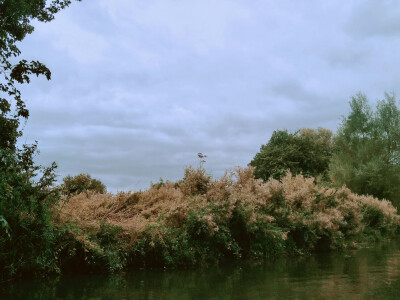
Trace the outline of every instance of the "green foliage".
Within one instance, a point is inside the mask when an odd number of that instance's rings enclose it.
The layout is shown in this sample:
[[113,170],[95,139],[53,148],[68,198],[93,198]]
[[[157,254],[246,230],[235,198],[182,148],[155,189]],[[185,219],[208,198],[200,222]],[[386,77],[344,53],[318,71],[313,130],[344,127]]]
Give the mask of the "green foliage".
[[278,131],[274,131],[269,141],[266,145],[262,145],[259,154],[258,152],[250,163],[251,166],[256,167],[255,174],[256,178],[260,178],[265,181],[272,177],[276,179],[282,178],[286,173],[288,169],[294,174],[302,173],[304,176],[311,177],[321,176],[326,177],[327,171],[333,148],[332,139],[332,132],[322,128],[318,128],[317,130],[307,129],[300,130],[294,133],[290,133],[286,130]]
[[49,207],[58,200],[58,190],[53,188],[55,164],[45,168],[35,165],[33,159],[37,151],[37,144],[17,147],[17,139],[23,134],[19,129],[21,119],[28,119],[29,113],[16,84],[30,83],[30,75],[44,75],[48,80],[52,75],[47,67],[38,61],[29,62],[25,60],[20,61],[16,59],[21,53],[16,43],[22,41],[26,35],[32,33],[34,29],[30,22],[35,21],[47,22],[53,19],[55,13],[69,5],[71,1],[64,1],[56,0],[52,1],[38,0],[33,1],[21,0],[6,0],[0,2],[0,73],[2,77],[0,84],[0,219],[1,226],[0,239],[0,278],[18,275],[25,273],[56,271],[57,254],[53,248],[55,240],[55,232],[51,225]]
[[10,235],[10,231],[9,233],[10,228],[7,221],[5,220],[3,216],[0,216],[0,221],[2,232],[1,230],[1,235],[5,235],[8,238],[12,237]]
[[267,257],[275,257],[284,253],[285,246],[282,237],[282,231],[276,228],[265,218],[259,218],[254,224],[251,219],[252,214],[251,210],[239,204],[227,219],[226,216],[229,212],[229,205],[213,203],[209,206],[190,211],[187,217],[179,227],[170,227],[162,221],[156,224],[152,224],[145,227],[131,247],[128,255],[129,267],[153,267],[186,268],[192,266],[202,266],[244,258],[261,259]]
[[398,207],[400,206],[400,111],[396,104],[396,100],[394,95],[385,94],[385,99],[379,101],[375,111],[372,110],[365,95],[359,94],[351,98],[350,104],[351,110],[349,115],[345,117],[335,139],[335,145],[336,149],[330,164],[330,177],[334,183],[340,185],[345,184],[353,191],[360,194],[365,194],[372,195],[380,199],[384,198],[390,200]]
[[196,264],[196,258],[195,249],[191,247],[187,233],[182,228],[168,228],[157,224],[147,226],[139,236],[135,242],[131,247],[129,252],[128,265],[135,268],[140,267],[145,267],[149,268],[154,267],[188,267]]
[[263,212],[259,211],[254,221],[254,207],[245,206],[239,203],[232,212],[229,222],[229,228],[233,237],[235,242],[237,242],[240,254],[239,257],[257,259],[261,259],[266,257],[273,258],[285,253],[285,241],[281,238],[284,232],[283,228],[279,228],[276,224],[271,224],[268,214],[270,211],[262,213]]
[[99,268],[111,272],[119,271],[125,268],[126,264],[126,254],[122,246],[120,241],[122,237],[121,235],[122,231],[122,227],[109,224],[102,222],[100,226],[99,232],[95,235],[91,237],[91,240],[99,245],[99,251],[93,253],[99,257],[94,257],[88,262],[91,262],[93,268]]
[[119,271],[125,268],[127,264],[126,235],[120,226],[116,226],[102,221],[99,227],[83,231],[78,224],[70,223],[65,224],[56,231],[56,241],[54,246],[57,254],[57,268],[63,273],[83,273],[104,272],[111,273]]
[[150,185],[150,189],[159,189],[166,184],[162,178],[160,177],[159,181],[155,183],[151,182]]
[[80,174],[73,177],[69,175],[63,179],[62,190],[63,194],[69,197],[86,191],[93,191],[102,194],[106,193],[106,187],[100,180],[92,178],[89,174]]
[[49,209],[58,199],[58,191],[52,187],[55,177],[54,171],[56,164],[48,168],[44,168],[34,165],[33,156],[36,150],[36,145],[30,146],[25,145],[22,149],[0,149],[1,156],[0,167],[0,214],[3,226],[8,234],[0,234],[0,267],[2,276],[8,276],[27,271],[47,271],[55,269],[55,254],[51,251],[54,235],[49,218]]
[[[0,2],[0,72],[3,76],[4,80],[0,85],[0,89],[2,93],[0,100],[0,108],[1,114],[0,131],[2,134],[2,147],[6,146],[14,149],[17,136],[21,134],[20,132],[16,135],[19,123],[18,117],[28,118],[29,114],[21,97],[21,93],[15,86],[15,82],[22,84],[30,82],[30,75],[43,75],[49,80],[51,76],[51,72],[46,66],[37,61],[26,62],[26,60],[22,60],[14,64],[15,58],[19,56],[21,52],[16,44],[21,41],[29,34],[33,32],[34,28],[31,24],[32,21],[48,22],[52,20],[57,12],[71,4],[71,0],[51,0],[53,1],[39,0],[32,1],[24,0],[6,0]],[[12,100],[14,103],[16,108],[15,113],[10,116]],[[11,100],[5,97],[11,97]]]

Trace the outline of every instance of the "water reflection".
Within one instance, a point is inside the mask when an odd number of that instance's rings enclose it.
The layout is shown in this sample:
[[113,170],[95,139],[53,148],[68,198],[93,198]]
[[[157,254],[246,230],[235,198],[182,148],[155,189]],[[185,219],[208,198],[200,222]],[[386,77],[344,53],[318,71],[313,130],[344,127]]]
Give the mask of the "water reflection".
[[46,281],[36,281],[15,283],[7,287],[3,287],[0,296],[6,299],[374,299],[400,299],[400,241],[394,241],[389,243],[380,244],[375,247],[341,254],[323,254],[306,258],[292,259],[281,259],[274,262],[259,264],[251,263],[231,265],[222,267],[202,270],[172,271],[151,270],[131,272],[125,275],[109,276],[67,276]]

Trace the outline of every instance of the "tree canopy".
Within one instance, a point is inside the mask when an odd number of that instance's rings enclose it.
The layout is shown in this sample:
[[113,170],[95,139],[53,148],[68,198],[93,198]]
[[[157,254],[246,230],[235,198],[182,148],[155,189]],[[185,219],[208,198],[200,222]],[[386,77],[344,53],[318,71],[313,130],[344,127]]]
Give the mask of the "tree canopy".
[[45,65],[38,61],[17,60],[21,53],[17,45],[27,34],[31,34],[35,28],[30,23],[35,20],[49,23],[57,12],[70,5],[71,1],[51,0],[5,0],[0,2],[0,129],[0,278],[11,276],[27,271],[32,272],[54,270],[57,256],[52,247],[55,237],[55,233],[49,220],[49,204],[54,203],[59,198],[57,189],[53,188],[56,164],[54,162],[48,169],[34,164],[34,156],[37,152],[37,144],[17,146],[17,140],[22,134],[19,123],[29,117],[29,112],[18,88],[17,84],[29,83],[31,75],[42,75],[50,80],[51,72]]
[[390,94],[385,94],[384,100],[378,101],[375,111],[369,104],[366,96],[362,94],[358,94],[351,99],[350,104],[351,111],[348,116],[344,118],[335,138],[335,151],[330,164],[330,176],[333,183],[340,185],[345,184],[353,191],[360,194],[367,194],[372,195],[381,199],[385,198],[392,201],[395,205],[399,206],[400,180],[400,113],[395,96]]
[[302,129],[294,133],[290,133],[286,130],[274,131],[268,143],[261,146],[260,150],[249,164],[255,167],[255,177],[267,180],[271,177],[278,179],[282,178],[286,173],[288,169],[294,174],[303,173],[303,175],[309,177],[324,176],[326,175],[332,153],[333,146],[332,139],[332,131],[322,128],[316,130],[310,129]]
[[69,175],[64,178],[62,188],[64,195],[70,196],[81,193],[87,191],[93,191],[102,194],[106,193],[106,187],[100,180],[93,178],[88,174],[79,174],[73,177]]

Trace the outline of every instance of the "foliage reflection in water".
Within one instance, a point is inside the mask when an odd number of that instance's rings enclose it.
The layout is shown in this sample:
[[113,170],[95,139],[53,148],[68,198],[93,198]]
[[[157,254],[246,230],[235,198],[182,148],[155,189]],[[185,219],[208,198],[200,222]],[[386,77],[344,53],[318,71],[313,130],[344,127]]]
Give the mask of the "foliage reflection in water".
[[207,269],[180,271],[168,271],[156,270],[134,271],[125,275],[103,276],[66,276],[45,281],[26,281],[4,286],[0,294],[1,298],[14,299],[374,299],[396,299],[400,289],[400,240],[380,244],[374,247],[341,254],[322,254],[303,258],[283,259],[270,263],[254,264],[248,263]]

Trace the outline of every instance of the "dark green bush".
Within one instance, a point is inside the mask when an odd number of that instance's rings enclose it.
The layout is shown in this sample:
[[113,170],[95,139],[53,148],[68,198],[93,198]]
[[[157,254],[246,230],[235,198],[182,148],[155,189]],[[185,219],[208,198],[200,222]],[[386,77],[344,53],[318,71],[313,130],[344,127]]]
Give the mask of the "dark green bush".
[[[29,273],[46,272],[58,270],[56,262],[57,256],[53,249],[56,234],[51,224],[49,207],[58,201],[58,191],[52,188],[55,176],[54,172],[55,164],[49,168],[41,168],[34,165],[32,157],[36,149],[36,145],[30,147],[26,146],[21,150],[7,149],[0,149],[1,156],[0,165],[0,221],[1,225],[0,242],[0,268],[2,277],[6,277]],[[39,171],[42,175],[38,181],[32,180]]]
[[326,129],[318,128],[317,130],[307,129],[302,129],[294,133],[290,133],[286,130],[274,131],[270,139],[267,144],[261,146],[259,153],[257,153],[249,165],[255,167],[255,176],[266,181],[271,177],[277,179],[281,179],[286,173],[288,169],[294,174],[302,173],[305,177],[316,177],[320,176],[327,180],[327,173],[329,164],[333,149],[332,132]]
[[90,174],[79,174],[73,177],[69,175],[63,179],[62,189],[62,193],[68,197],[87,191],[91,191],[103,194],[107,192],[106,187],[100,180],[92,178]]

